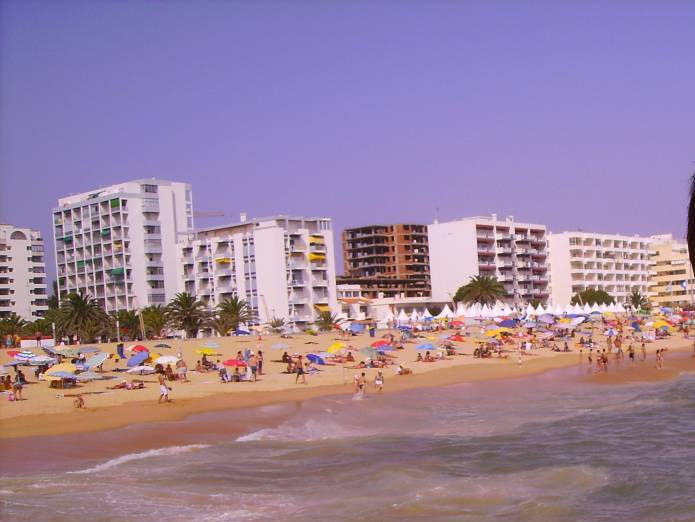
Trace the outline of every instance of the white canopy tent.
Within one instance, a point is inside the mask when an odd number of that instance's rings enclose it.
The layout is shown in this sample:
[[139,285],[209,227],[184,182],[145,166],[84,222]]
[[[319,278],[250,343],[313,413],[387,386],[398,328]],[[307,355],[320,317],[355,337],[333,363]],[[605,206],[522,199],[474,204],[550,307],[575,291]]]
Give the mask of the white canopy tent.
[[449,304],[445,304],[444,308],[436,317],[437,319],[450,318],[448,319],[455,317],[454,313],[451,310],[448,305]]

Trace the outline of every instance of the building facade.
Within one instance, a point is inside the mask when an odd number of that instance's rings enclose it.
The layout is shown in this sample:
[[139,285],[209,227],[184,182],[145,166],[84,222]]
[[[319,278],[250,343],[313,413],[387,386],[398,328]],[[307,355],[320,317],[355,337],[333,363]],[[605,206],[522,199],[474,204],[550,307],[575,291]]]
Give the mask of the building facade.
[[587,289],[604,290],[619,302],[626,304],[632,291],[636,290],[646,297],[650,296],[651,255],[651,239],[646,237],[603,234],[584,232],[549,233],[550,273],[552,303],[563,306],[569,303],[574,295]]
[[500,221],[495,214],[489,217],[473,217],[442,223],[436,222],[428,226],[432,299],[443,302],[451,302],[458,288],[468,283],[473,276],[493,276],[504,286],[506,293],[503,301],[511,305],[521,305],[532,301],[547,302],[549,295],[546,225],[515,222],[512,216]]
[[25,320],[32,321],[42,317],[48,309],[47,302],[47,289],[44,254],[44,242],[39,232],[26,228],[21,228],[5,224],[0,224],[0,317],[7,317],[14,313]]
[[137,309],[150,305],[164,305],[174,297],[178,288],[177,243],[193,231],[193,214],[191,189],[189,184],[153,179],[143,179],[123,183],[60,199],[53,213],[57,276],[59,296],[64,296],[68,293],[83,291],[94,297],[107,312]]
[[395,224],[393,225],[372,225],[344,230],[342,234],[343,254],[345,275],[338,279],[343,284],[360,284],[365,297],[390,296],[421,297],[431,296],[427,226],[418,224]]
[[282,318],[288,323],[301,329],[314,323],[320,311],[338,312],[335,275],[334,242],[330,219],[280,216],[247,220],[243,214],[239,223],[199,230],[190,238],[179,244],[180,289],[197,296],[211,310],[225,299],[234,296],[245,299],[253,309],[257,323],[266,323],[275,318]]
[[695,302],[695,279],[689,257],[687,243],[673,240],[672,234],[652,236],[652,276],[650,282],[651,300],[653,304],[659,306],[678,307],[693,306]]

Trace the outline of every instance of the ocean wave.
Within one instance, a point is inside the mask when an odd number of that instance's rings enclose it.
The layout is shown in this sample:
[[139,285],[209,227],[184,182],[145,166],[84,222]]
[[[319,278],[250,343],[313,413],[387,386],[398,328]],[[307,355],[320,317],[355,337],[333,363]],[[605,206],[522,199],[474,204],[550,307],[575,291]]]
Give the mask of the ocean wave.
[[84,474],[97,473],[129,462],[142,460],[150,458],[175,455],[191,451],[203,449],[210,447],[209,445],[201,444],[191,444],[193,445],[174,446],[150,450],[138,453],[127,454],[107,461],[94,467],[82,470],[66,472],[70,474]]
[[262,429],[237,438],[235,442],[268,441],[308,442],[316,441],[360,437],[373,434],[373,430],[366,430],[362,428],[348,426],[325,418],[313,417],[301,423],[295,421],[281,425],[275,428]]

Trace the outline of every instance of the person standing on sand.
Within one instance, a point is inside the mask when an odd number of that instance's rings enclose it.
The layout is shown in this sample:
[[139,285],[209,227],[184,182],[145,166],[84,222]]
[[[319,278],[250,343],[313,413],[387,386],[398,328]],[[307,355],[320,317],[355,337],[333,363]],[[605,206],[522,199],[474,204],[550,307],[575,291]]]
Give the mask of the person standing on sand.
[[645,362],[647,357],[646,346],[645,348],[645,343],[646,342],[642,341],[641,346],[641,362]]
[[249,357],[248,364],[250,368],[251,372],[251,377],[254,382],[257,380],[257,370],[258,372],[257,360],[256,356],[251,352]]
[[362,372],[358,382],[358,393],[363,396],[365,395],[366,389],[366,376],[364,372]]
[[257,361],[258,371],[258,375],[262,375],[263,373],[263,354],[262,350],[258,350]]
[[374,383],[375,387],[379,392],[383,392],[384,380],[383,371],[379,370],[376,375]]
[[306,374],[304,366],[303,357],[300,355],[297,362],[296,367],[296,376],[295,383],[299,383],[298,382],[301,375],[302,382],[303,384],[307,384],[306,379]]
[[172,402],[169,398],[168,392],[172,389],[166,385],[166,377],[163,371],[164,370],[160,370],[157,375],[158,375],[158,379],[160,391],[160,395],[158,401],[161,404],[162,401],[167,402]]

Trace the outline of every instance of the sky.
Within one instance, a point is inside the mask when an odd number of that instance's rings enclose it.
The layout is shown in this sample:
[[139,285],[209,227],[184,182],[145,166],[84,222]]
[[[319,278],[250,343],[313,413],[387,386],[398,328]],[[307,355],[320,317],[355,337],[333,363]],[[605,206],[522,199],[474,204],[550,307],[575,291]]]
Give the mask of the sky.
[[131,179],[154,177],[192,183],[195,211],[223,211],[225,218],[197,218],[198,227],[236,221],[240,211],[254,217],[281,214],[333,217],[334,230],[373,223],[432,222],[493,213],[532,223],[546,223],[551,231],[582,230],[609,233],[684,235],[687,179],[695,170],[695,1],[407,1],[250,1],[6,0],[0,2],[0,221],[40,229],[48,241],[48,274],[54,275],[51,212],[60,197]]

